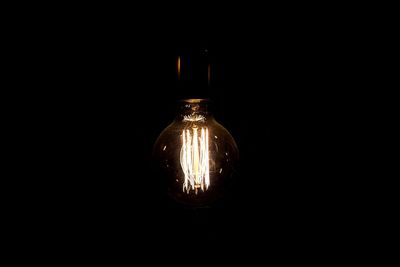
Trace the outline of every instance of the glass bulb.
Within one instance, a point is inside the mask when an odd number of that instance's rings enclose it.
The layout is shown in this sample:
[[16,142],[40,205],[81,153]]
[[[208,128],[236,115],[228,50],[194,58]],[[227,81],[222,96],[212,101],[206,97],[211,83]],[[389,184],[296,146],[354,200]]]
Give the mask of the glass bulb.
[[166,183],[168,191],[168,195],[180,203],[197,206],[210,204],[222,196],[227,179],[232,175],[238,159],[238,151],[237,146],[233,138],[227,130],[215,120],[208,109],[209,101],[204,99],[189,99],[181,101],[180,107],[180,111],[173,122],[160,134],[155,144],[153,153],[162,174],[162,179],[166,179]]

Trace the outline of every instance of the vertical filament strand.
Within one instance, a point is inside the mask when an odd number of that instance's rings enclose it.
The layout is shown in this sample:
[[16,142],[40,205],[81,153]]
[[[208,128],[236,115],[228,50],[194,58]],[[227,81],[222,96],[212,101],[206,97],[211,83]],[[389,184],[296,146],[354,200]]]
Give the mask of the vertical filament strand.
[[192,127],[192,134],[190,129],[182,130],[182,146],[180,156],[180,161],[184,176],[183,191],[188,193],[193,189],[197,195],[199,188],[203,191],[207,190],[210,184],[209,167],[209,157],[208,134],[208,128],[201,128],[200,133],[197,127]]

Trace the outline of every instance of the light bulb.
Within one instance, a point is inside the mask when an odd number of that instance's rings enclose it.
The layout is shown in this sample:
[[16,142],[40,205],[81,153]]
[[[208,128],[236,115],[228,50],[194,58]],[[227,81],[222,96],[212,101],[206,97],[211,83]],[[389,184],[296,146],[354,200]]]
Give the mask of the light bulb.
[[227,130],[214,119],[208,108],[210,101],[203,99],[189,99],[180,101],[180,110],[174,121],[160,134],[154,146],[153,154],[162,174],[162,179],[165,179],[169,196],[181,203],[185,204],[198,206],[210,204],[222,196],[227,179],[231,177],[238,159],[238,151],[237,146],[233,138]]

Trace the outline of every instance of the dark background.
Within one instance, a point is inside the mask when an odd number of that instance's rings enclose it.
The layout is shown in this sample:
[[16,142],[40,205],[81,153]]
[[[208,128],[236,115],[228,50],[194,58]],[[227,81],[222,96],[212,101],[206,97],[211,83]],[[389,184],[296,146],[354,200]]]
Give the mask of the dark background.
[[[351,198],[355,183],[345,169],[351,155],[343,150],[343,136],[347,134],[345,125],[338,126],[350,98],[348,76],[352,73],[355,55],[360,47],[353,41],[353,30],[321,16],[306,19],[299,15],[292,17],[292,13],[268,18],[262,23],[215,26],[208,24],[199,25],[200,31],[181,29],[174,24],[170,27],[140,27],[141,21],[132,21],[125,16],[99,20],[91,16],[46,27],[34,34],[33,63],[40,73],[39,78],[42,117],[46,130],[42,136],[46,145],[45,181],[42,188],[43,213],[50,218],[44,222],[49,242],[70,247],[100,251],[114,250],[125,255],[137,245],[146,250],[160,249],[175,252],[176,247],[200,247],[206,243],[214,253],[221,253],[222,248],[235,249],[262,243],[273,256],[288,253],[331,253],[354,242],[352,217],[356,211],[357,202]],[[208,47],[213,62],[212,87],[206,94],[213,100],[215,118],[230,131],[237,143],[240,153],[239,170],[224,202],[218,206],[199,210],[192,210],[172,205],[164,198],[159,179],[154,173],[151,155],[153,145],[158,135],[174,118],[177,99],[199,93],[190,89],[178,90],[176,82],[176,57],[182,49],[204,46]]]

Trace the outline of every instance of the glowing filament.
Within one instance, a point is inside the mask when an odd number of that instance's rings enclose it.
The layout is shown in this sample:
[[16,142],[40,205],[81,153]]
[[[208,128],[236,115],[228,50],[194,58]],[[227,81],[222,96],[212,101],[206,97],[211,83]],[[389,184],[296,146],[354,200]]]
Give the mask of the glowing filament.
[[193,127],[191,130],[187,129],[182,131],[182,146],[180,156],[180,161],[184,175],[183,192],[189,193],[192,189],[197,194],[199,188],[203,191],[207,190],[210,184],[209,169],[209,160],[208,137],[208,128],[201,128],[200,133],[197,127]]

